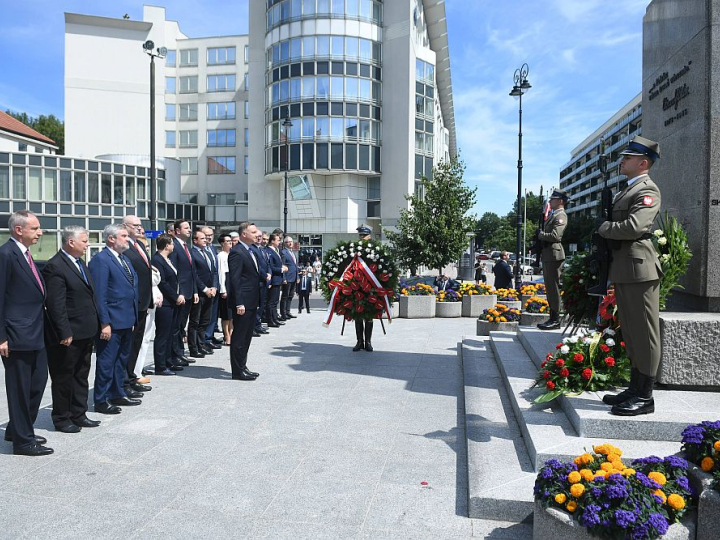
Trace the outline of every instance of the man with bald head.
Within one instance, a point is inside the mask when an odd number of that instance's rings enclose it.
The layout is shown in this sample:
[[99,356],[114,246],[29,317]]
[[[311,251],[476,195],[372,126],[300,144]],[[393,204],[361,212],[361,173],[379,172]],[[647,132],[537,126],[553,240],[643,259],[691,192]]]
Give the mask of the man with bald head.
[[283,281],[282,294],[280,302],[280,309],[281,313],[280,320],[289,320],[296,317],[291,314],[291,303],[295,293],[296,286],[298,279],[298,271],[296,258],[292,250],[294,245],[293,238],[286,235],[283,241],[284,247],[281,252],[283,265],[288,268],[283,275]]

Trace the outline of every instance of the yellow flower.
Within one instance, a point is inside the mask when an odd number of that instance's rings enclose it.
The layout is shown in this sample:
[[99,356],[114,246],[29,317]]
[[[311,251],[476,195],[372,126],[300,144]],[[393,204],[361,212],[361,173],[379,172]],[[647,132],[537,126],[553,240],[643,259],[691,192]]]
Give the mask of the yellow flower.
[[619,460],[619,456],[618,455],[611,452],[607,454],[607,461],[613,462]]
[[555,497],[554,499],[556,503],[561,504],[563,504],[566,500],[567,499],[565,494],[563,493],[558,493]]
[[570,492],[573,497],[578,498],[582,496],[585,490],[585,486],[580,483],[579,483],[572,485],[570,488]]
[[599,470],[595,472],[595,478],[603,478],[603,479],[607,478],[608,474],[607,472],[602,470]]
[[592,481],[594,478],[594,473],[589,469],[582,469],[579,471],[584,481]]
[[566,509],[571,513],[573,513],[577,508],[577,503],[574,501],[569,501],[566,506]]
[[603,471],[608,472],[612,471],[614,469],[613,468],[612,464],[608,462],[605,462],[600,465],[600,466]]
[[720,452],[720,440],[716,441],[715,441],[713,446],[715,450],[715,451]]
[[660,485],[663,486],[666,484],[667,480],[665,476],[661,473],[659,472],[653,471],[648,474],[649,478],[653,480]]
[[568,480],[571,484],[575,484],[581,481],[582,478],[579,472],[575,471],[573,471],[569,473],[567,478]]
[[675,510],[679,510],[685,507],[686,502],[681,495],[675,494],[671,494],[667,499],[667,504]]
[[622,471],[623,476],[627,477],[630,476],[634,475],[636,471],[634,469],[630,468],[627,468]]
[[618,460],[612,462],[612,465],[616,471],[621,472],[626,469],[622,461]]
[[507,319],[504,317],[500,317],[500,321],[503,322],[507,322]]
[[594,461],[594,457],[590,454],[589,453],[585,453],[580,456],[580,459],[583,464],[587,464]]
[[712,470],[714,466],[715,462],[714,462],[713,458],[709,457],[702,458],[704,459],[701,462],[701,467],[703,471],[708,472]]
[[661,498],[663,504],[666,502],[667,498],[665,494],[662,490],[658,489],[653,492],[653,495],[655,495]]

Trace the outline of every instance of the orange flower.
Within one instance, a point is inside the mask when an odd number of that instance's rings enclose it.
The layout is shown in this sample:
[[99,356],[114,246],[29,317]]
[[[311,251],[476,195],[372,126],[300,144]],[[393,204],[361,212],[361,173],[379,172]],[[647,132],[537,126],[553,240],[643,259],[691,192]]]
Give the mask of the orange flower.
[[577,508],[577,503],[574,501],[569,501],[566,506],[566,509],[571,513],[573,513]]
[[571,484],[575,484],[581,481],[582,479],[580,473],[576,471],[573,471],[569,473],[567,478],[568,480]]
[[667,498],[665,494],[662,490],[658,489],[653,492],[653,495],[659,496],[662,501],[663,505],[667,500]]
[[715,464],[714,459],[708,456],[701,461],[701,467],[703,471],[708,472],[712,470]]
[[584,485],[580,483],[575,483],[577,484],[573,484],[570,488],[570,492],[573,497],[578,498],[582,496],[585,490],[585,486]]
[[671,494],[667,499],[667,504],[675,510],[679,510],[685,507],[685,501],[681,495],[675,494]]
[[653,471],[648,474],[649,478],[653,480],[660,485],[663,486],[666,484],[667,480],[665,476],[661,473],[654,471]]

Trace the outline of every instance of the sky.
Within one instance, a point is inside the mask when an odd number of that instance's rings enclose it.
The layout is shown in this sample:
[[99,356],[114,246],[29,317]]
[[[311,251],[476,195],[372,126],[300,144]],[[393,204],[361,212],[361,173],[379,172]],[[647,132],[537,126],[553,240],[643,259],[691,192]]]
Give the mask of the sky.
[[[475,212],[479,218],[484,212],[508,213],[517,195],[518,126],[518,100],[509,96],[515,70],[525,63],[529,64],[529,81],[532,87],[523,99],[523,187],[538,194],[541,184],[545,190],[557,187],[560,169],[569,159],[573,149],[641,91],[642,43],[642,19],[649,0],[449,0],[446,4],[458,149],[466,167],[465,182],[477,190]],[[134,20],[141,20],[143,0],[0,0],[0,109],[26,112],[32,116],[53,114],[63,119],[64,11],[117,18],[127,14]],[[155,3],[166,7],[167,18],[179,22],[181,31],[190,37],[247,33],[248,0],[169,0]]]

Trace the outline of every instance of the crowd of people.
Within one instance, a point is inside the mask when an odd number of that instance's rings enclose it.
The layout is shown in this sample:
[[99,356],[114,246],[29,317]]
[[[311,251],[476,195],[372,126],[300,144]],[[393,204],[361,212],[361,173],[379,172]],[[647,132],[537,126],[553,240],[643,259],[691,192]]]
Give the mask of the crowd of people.
[[[147,375],[172,376],[225,346],[230,347],[232,380],[253,381],[260,376],[246,366],[251,339],[262,336],[296,318],[290,311],[294,295],[299,296],[298,313],[309,312],[309,293],[319,285],[320,262],[299,267],[293,250],[294,240],[278,228],[268,235],[249,222],[240,223],[238,231],[219,235],[217,249],[212,227],[192,228],[187,220],[176,221],[155,240],[155,252],[151,254],[141,220],[133,214],[103,228],[104,248],[87,263],[83,259],[89,245],[89,232],[81,226],[66,226],[61,233],[62,248],[39,270],[30,251],[42,235],[39,220],[34,213],[23,209],[11,215],[8,225],[11,237],[0,249],[0,352],[4,365],[9,417],[4,439],[13,443],[13,454],[33,456],[53,454],[45,438],[34,434],[34,426],[49,374],[51,379],[52,421],[57,432],[73,433],[102,424],[87,417],[92,353],[96,353],[93,403],[95,412],[112,415],[121,413],[123,407],[140,406],[145,393],[152,390]],[[152,346],[153,363],[145,367],[145,359]]]

